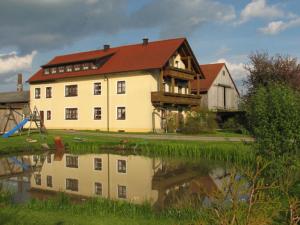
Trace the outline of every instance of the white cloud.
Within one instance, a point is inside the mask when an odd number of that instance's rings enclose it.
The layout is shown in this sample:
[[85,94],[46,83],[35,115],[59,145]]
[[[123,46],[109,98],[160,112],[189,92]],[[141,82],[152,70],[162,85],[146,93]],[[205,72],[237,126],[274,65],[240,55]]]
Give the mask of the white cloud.
[[240,17],[240,21],[237,23],[240,24],[249,21],[250,19],[257,18],[261,18],[272,19],[282,17],[285,15],[284,11],[281,10],[278,6],[279,5],[268,5],[266,0],[253,0],[248,4],[247,4],[245,8],[242,11]]
[[19,72],[31,70],[32,64],[33,59],[37,53],[36,51],[32,51],[31,53],[23,56],[18,56],[16,52],[12,52],[8,54],[4,54],[0,55],[0,76],[4,76],[7,77],[9,73],[10,74]]
[[287,29],[300,26],[300,17],[298,17],[298,18],[290,20],[286,22],[282,21],[282,20],[270,22],[266,27],[260,28],[259,27],[259,31],[265,34],[270,35],[274,35],[279,33]]

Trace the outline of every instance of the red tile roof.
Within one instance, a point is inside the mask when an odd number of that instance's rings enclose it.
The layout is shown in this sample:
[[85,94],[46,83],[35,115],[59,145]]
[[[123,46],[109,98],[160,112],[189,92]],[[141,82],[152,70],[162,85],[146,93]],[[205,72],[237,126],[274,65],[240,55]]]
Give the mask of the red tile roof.
[[[208,64],[200,65],[200,67],[204,75],[205,79],[200,80],[200,92],[206,92],[210,88],[218,74],[225,64],[226,63],[216,63],[214,64]],[[197,82],[195,79],[192,83],[192,90],[197,90]]]
[[39,82],[59,79],[71,77],[78,77],[94,75],[107,74],[111,73],[132,71],[162,68],[169,59],[174,53],[186,40],[185,38],[176,38],[178,39],[173,39],[150,42],[147,45],[139,44],[123,46],[111,48],[107,50],[97,50],[59,56],[53,58],[50,62],[43,66],[44,67],[62,64],[65,64],[89,60],[99,58],[108,57],[108,60],[101,66],[97,69],[93,70],[77,71],[45,75],[42,68],[32,76],[28,81],[29,83],[34,82]]

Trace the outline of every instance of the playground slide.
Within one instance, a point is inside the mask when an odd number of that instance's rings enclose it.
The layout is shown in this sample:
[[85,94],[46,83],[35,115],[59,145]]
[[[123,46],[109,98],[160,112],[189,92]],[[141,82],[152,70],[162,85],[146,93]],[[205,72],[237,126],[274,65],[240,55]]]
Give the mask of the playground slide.
[[12,135],[17,131],[21,129],[29,120],[26,118],[25,119],[21,121],[18,125],[11,130],[2,135],[3,138],[7,138]]

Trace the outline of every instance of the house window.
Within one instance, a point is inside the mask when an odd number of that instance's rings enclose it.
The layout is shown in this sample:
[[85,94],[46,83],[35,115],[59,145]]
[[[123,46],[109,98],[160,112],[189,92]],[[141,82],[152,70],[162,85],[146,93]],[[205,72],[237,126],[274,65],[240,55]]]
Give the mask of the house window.
[[59,73],[64,73],[65,71],[65,67],[63,66],[59,66],[58,69]]
[[76,85],[69,85],[65,86],[65,96],[68,97],[73,97],[78,95],[78,86]]
[[36,185],[41,185],[41,175],[39,174],[37,174],[33,177],[35,177],[35,181]]
[[52,176],[47,176],[47,187],[52,187]]
[[95,182],[95,194],[98,195],[102,195],[102,184],[98,182]]
[[97,69],[97,65],[94,63],[91,64],[91,69]]
[[225,71],[222,71],[223,75],[224,77],[225,75]]
[[181,94],[182,94],[182,88],[183,90],[182,86],[178,86],[178,93]]
[[118,185],[118,198],[121,198],[126,199],[127,194],[126,193],[126,186],[120,185]]
[[66,167],[73,168],[78,168],[78,156],[66,156]]
[[46,87],[46,98],[52,98],[52,87]]
[[47,112],[47,120],[51,120],[51,111],[49,109]]
[[39,88],[35,88],[35,99],[40,99],[41,95],[41,89]]
[[117,163],[117,168],[119,173],[126,173],[126,160],[118,160]]
[[94,110],[94,120],[101,120],[101,107],[95,107]]
[[65,119],[68,120],[77,120],[78,118],[78,109],[76,108],[66,108],[65,113]]
[[51,155],[47,155],[47,163],[49,163],[50,165],[51,161]]
[[125,94],[125,81],[118,81],[117,84],[117,94]]
[[84,63],[83,66],[83,70],[88,70],[90,65],[89,63]]
[[94,161],[94,169],[97,170],[102,170],[102,159],[100,158],[95,158]]
[[68,72],[72,72],[73,70],[73,66],[72,65],[68,65],[67,67],[66,65],[66,71]]
[[66,181],[66,190],[77,191],[78,191],[78,181],[77,179],[73,179],[67,178]]
[[94,95],[101,95],[101,83],[94,83]]
[[56,67],[52,67],[51,70],[52,75],[53,74],[57,73],[57,68]]
[[76,64],[75,66],[74,64],[74,71],[80,71],[81,67],[81,65],[80,64]]
[[117,107],[117,119],[120,120],[125,120],[126,118],[126,116],[125,107]]
[[49,68],[45,68],[44,70],[44,74],[47,75],[51,72],[50,71]]

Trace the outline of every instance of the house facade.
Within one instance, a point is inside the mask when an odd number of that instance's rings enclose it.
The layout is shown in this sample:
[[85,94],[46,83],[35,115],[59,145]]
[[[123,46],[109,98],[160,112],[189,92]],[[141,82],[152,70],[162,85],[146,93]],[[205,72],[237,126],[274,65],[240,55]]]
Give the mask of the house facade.
[[201,70],[206,78],[200,82],[197,90],[197,81],[193,81],[192,86],[192,93],[196,94],[198,89],[201,95],[201,108],[216,111],[238,111],[238,106],[240,95],[238,90],[225,63],[217,63],[215,64],[210,64],[200,65]]
[[200,67],[186,39],[180,38],[167,40],[151,42],[145,39],[139,44],[111,48],[106,44],[102,50],[98,50],[58,56],[45,65],[29,79],[30,87],[30,108],[37,107],[44,124],[48,129],[71,129],[140,132],[161,131],[165,129],[165,121],[168,113],[176,111],[180,114],[194,106],[200,105],[200,92],[192,93],[192,81],[203,77]]

